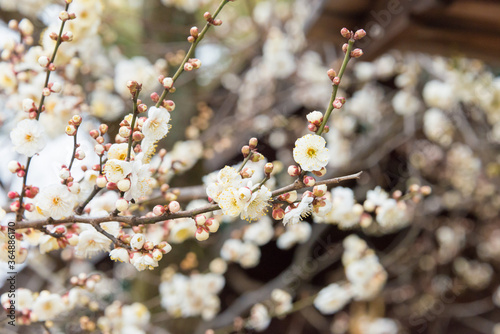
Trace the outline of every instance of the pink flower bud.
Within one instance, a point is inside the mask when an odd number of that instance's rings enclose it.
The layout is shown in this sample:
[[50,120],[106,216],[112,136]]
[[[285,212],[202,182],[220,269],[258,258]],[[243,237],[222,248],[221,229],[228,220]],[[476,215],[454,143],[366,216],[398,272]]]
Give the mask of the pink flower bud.
[[30,211],[28,212],[33,212],[35,209],[35,205],[32,203],[26,203],[24,206],[25,210]]
[[18,201],[16,201],[10,204],[10,210],[14,212],[18,211],[20,208],[20,202]]
[[212,19],[212,17],[210,13],[209,12],[205,12],[203,16],[204,16],[204,17],[207,21]]
[[175,105],[174,101],[170,100],[165,100],[163,104],[163,105],[167,110],[168,111],[170,112],[175,110]]
[[192,36],[188,36],[187,39],[188,42],[190,43],[194,43],[196,39]]
[[341,34],[344,38],[348,39],[351,38],[351,34],[350,30],[346,29],[348,28],[345,28],[345,27],[341,29]]
[[190,35],[194,38],[196,39],[198,37],[199,33],[198,28],[195,26],[193,26],[190,30]]
[[49,38],[56,41],[58,38],[58,34],[56,32],[52,32],[49,34]]
[[46,87],[44,88],[43,88],[42,92],[43,96],[47,96],[46,97],[51,95],[51,91],[50,88]]
[[130,135],[131,131],[129,127],[123,126],[121,127],[120,127],[119,131],[119,135],[124,138],[128,138]]
[[255,149],[257,147],[258,143],[258,139],[254,137],[249,140],[249,148],[251,149]]
[[192,64],[194,70],[195,69],[199,69],[201,66],[201,60],[197,59],[189,59],[189,63]]
[[343,103],[338,98],[334,100],[333,104],[332,104],[335,109],[341,109],[343,105]]
[[159,216],[163,215],[166,211],[164,206],[160,205],[156,205],[153,209],[153,213],[155,216]]
[[351,50],[350,56],[353,58],[358,58],[362,56],[363,54],[363,53],[362,49],[357,48],[352,51]]
[[8,168],[11,173],[16,173],[20,168],[21,170],[21,166],[18,161],[12,160],[8,163]]
[[144,244],[143,248],[148,251],[153,250],[154,248],[154,243],[151,241],[146,241]]
[[137,107],[138,113],[142,113],[147,111],[148,107],[147,109],[147,105],[143,104],[139,104]]
[[113,182],[107,182],[106,184],[106,188],[109,190],[117,190],[118,188],[117,189],[117,184]]
[[75,126],[79,126],[80,125],[82,121],[82,117],[79,115],[75,115],[72,117],[72,121]]
[[290,165],[287,171],[290,176],[295,177],[300,175],[301,171],[300,167],[295,165]]
[[366,36],[366,31],[362,29],[360,29],[355,32],[354,37],[355,40],[359,40]]
[[339,85],[340,83],[340,79],[339,77],[335,77],[332,82],[334,86],[335,85]]
[[69,42],[73,40],[73,33],[70,31],[68,31],[62,34],[64,35],[61,36],[61,40],[65,42]]
[[342,50],[345,54],[347,52],[348,48],[349,47],[347,43],[344,43],[342,47]]
[[311,187],[315,185],[316,181],[314,178],[315,177],[309,176],[304,176],[303,181],[303,182],[307,187]]
[[159,97],[160,97],[158,93],[154,92],[150,95],[151,100],[156,103],[157,102],[159,101]]
[[171,213],[175,213],[179,211],[180,209],[180,204],[176,201],[171,201],[168,206],[169,210]]
[[189,63],[185,63],[184,66],[184,71],[192,71],[193,69],[193,65]]
[[141,141],[144,137],[144,135],[139,131],[135,131],[132,136],[133,140],[137,142]]
[[208,239],[209,237],[209,233],[204,227],[200,226],[197,230],[195,234],[195,238],[199,241],[204,241]]
[[97,130],[93,129],[94,130],[90,130],[89,133],[92,138],[95,139],[99,136],[99,132]]
[[318,128],[315,124],[309,123],[307,127],[309,131],[314,132],[315,132],[319,129]]
[[212,21],[212,23],[214,26],[218,26],[222,25],[223,21],[222,23],[222,20],[218,19],[216,19]]
[[14,199],[20,196],[19,195],[17,192],[13,191],[9,191],[8,194],[8,198],[10,199]]
[[17,176],[20,177],[24,177],[26,173],[27,172],[23,169],[21,169],[17,171]]

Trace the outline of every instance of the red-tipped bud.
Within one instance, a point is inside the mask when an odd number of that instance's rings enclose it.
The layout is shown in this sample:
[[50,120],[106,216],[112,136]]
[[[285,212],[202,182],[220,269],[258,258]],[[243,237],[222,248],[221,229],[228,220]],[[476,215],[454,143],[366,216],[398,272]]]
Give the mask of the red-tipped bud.
[[165,89],[171,89],[173,86],[174,82],[172,78],[171,77],[167,77],[163,79],[162,84]]
[[363,53],[362,49],[357,48],[352,51],[351,50],[350,56],[353,58],[358,58],[362,56],[363,54]]
[[89,133],[92,138],[95,139],[99,136],[99,132],[97,130],[93,129],[94,130],[90,130]]
[[192,71],[194,67],[193,66],[191,63],[185,63],[184,66],[184,71]]
[[199,241],[204,241],[208,239],[209,237],[209,232],[204,228],[205,227],[199,226],[195,234],[195,238]]
[[10,199],[14,199],[20,196],[19,195],[18,193],[14,191],[10,191],[9,193],[8,191],[8,198]]
[[316,176],[321,177],[325,175],[327,170],[325,169],[327,168],[323,167],[318,171],[312,171],[312,173]]
[[314,178],[315,177],[309,176],[304,176],[303,181],[303,182],[307,187],[311,187],[315,185],[316,181]]
[[313,194],[317,197],[321,197],[325,195],[327,191],[327,186],[323,184],[324,185],[320,185],[314,186],[313,190]]
[[133,140],[137,142],[141,141],[144,137],[144,135],[139,131],[135,131],[132,136]]
[[348,39],[351,38],[351,31],[345,27],[341,29],[341,34],[344,38]]
[[109,190],[117,190],[118,188],[117,189],[117,184],[113,182],[107,182],[106,187]]
[[336,73],[334,69],[329,69],[327,72],[327,74],[329,78],[329,79],[333,81],[333,80],[336,76]]
[[300,167],[295,165],[290,165],[287,171],[290,176],[295,177],[300,175],[301,171]]
[[158,93],[154,92],[150,95],[151,100],[156,103],[158,102],[160,97]]
[[170,112],[171,112],[175,110],[175,105],[174,101],[170,100],[165,100],[163,103],[164,108],[168,109],[166,110]]
[[207,220],[205,216],[203,215],[198,215],[194,217],[194,219],[197,225],[200,226],[204,225],[205,224]]
[[209,232],[214,233],[218,230],[220,225],[218,221],[219,220],[213,219],[215,218],[211,218],[206,222],[205,226],[208,228]]
[[168,208],[171,213],[175,213],[179,211],[180,211],[180,204],[176,201],[171,201],[168,206]]
[[194,26],[190,29],[190,34],[195,40],[198,37],[199,33],[198,27]]
[[354,37],[355,40],[359,40],[366,36],[366,31],[362,29],[360,29],[355,32]]
[[312,132],[316,132],[318,129],[318,128],[315,124],[309,123],[308,126],[308,130]]

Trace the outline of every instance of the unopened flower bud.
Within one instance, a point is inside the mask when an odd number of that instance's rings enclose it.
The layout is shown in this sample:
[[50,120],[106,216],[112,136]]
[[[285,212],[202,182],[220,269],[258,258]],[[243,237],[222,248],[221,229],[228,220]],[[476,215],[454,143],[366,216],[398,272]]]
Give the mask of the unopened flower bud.
[[158,249],[162,251],[163,254],[169,253],[172,249],[172,246],[165,241],[161,241],[157,246]]
[[343,105],[342,101],[340,99],[336,98],[333,103],[334,104],[332,104],[335,109],[341,109]]
[[247,167],[243,169],[240,173],[240,174],[244,179],[247,178],[251,178],[253,175],[255,171],[252,169]]
[[50,88],[46,87],[44,89],[43,87],[42,94],[43,96],[47,96],[46,97],[51,95],[51,91]]
[[425,196],[427,196],[431,194],[432,192],[432,190],[430,186],[422,186],[420,189],[420,193]]
[[190,30],[190,35],[196,39],[198,37],[199,33],[199,31],[197,27],[195,26],[193,26]]
[[[102,136],[103,135],[106,133],[107,133],[108,129],[108,125],[106,124],[101,124],[100,123],[99,130]],[[96,138],[95,136],[94,140]],[[92,134],[91,135],[92,137]]]
[[18,21],[14,19],[13,19],[8,22],[8,28],[12,30],[18,30]]
[[81,187],[79,183],[77,182],[71,182],[71,184],[68,184],[68,188],[71,193],[76,195],[80,193]]
[[33,212],[35,209],[36,208],[34,204],[32,203],[26,203],[24,206],[25,210],[30,211],[28,212]]
[[184,66],[184,71],[192,71],[194,68],[192,64],[190,63],[185,63]]
[[153,213],[155,216],[159,216],[163,215],[166,211],[164,206],[162,205],[156,205],[153,209]]
[[358,58],[362,56],[363,54],[363,53],[362,49],[357,48],[352,51],[351,50],[350,56],[353,58]]
[[300,167],[295,165],[290,165],[287,171],[290,176],[295,177],[300,175],[301,171]]
[[331,69],[330,68],[327,72],[327,74],[329,78],[329,79],[333,81],[333,80],[336,76],[336,74],[335,70]]
[[12,160],[8,163],[8,170],[12,173],[17,173],[18,170],[21,169],[21,166],[18,161]]
[[173,84],[174,83],[172,78],[171,77],[167,77],[163,79],[162,84],[165,89],[169,89],[172,88]]
[[209,232],[214,233],[218,231],[220,225],[219,221],[213,218],[210,218],[205,224],[209,231]]
[[96,144],[94,148],[95,153],[99,155],[103,155],[103,154],[105,150],[104,146],[100,144]]
[[13,191],[9,191],[8,194],[8,198],[10,199],[14,199],[20,196],[19,195],[17,192]]
[[171,213],[175,213],[179,211],[180,210],[180,206],[179,202],[175,201],[171,201],[168,206],[168,208]]
[[204,17],[207,21],[212,19],[212,15],[208,12],[205,12],[203,16],[204,16]]
[[46,56],[41,56],[38,58],[38,62],[40,66],[45,68],[46,67],[49,65],[50,61],[50,59]]
[[50,33],[49,34],[49,38],[56,41],[58,38],[58,34],[56,32],[52,32]]
[[241,150],[241,152],[245,158],[250,154],[250,147],[248,146],[243,146]]
[[151,241],[146,241],[143,246],[143,250],[144,249],[148,251],[150,251],[154,249],[154,243]]
[[315,125],[311,123],[309,123],[307,127],[309,131],[314,132],[316,132],[318,129],[319,128]]
[[141,141],[144,137],[144,133],[143,135],[140,131],[135,131],[132,136],[133,140],[137,142]]
[[106,178],[102,175],[99,175],[96,180],[96,184],[99,188],[103,188],[106,187],[107,182]]
[[131,183],[130,179],[126,178],[122,179],[123,180],[118,181],[117,186],[118,189],[123,192],[127,192],[130,188],[131,187]]
[[62,168],[59,172],[59,174],[58,174],[61,179],[65,180],[69,178],[70,176],[70,172],[68,168]]
[[316,171],[312,171],[312,173],[316,176],[321,177],[325,175],[327,171],[325,167],[322,167],[320,170]]
[[252,155],[251,160],[253,162],[258,162],[264,159],[264,156],[261,154],[257,152],[256,152]]
[[95,139],[99,136],[99,132],[96,130],[94,129],[89,131],[89,135],[94,139]]
[[11,211],[15,212],[19,210],[20,208],[20,202],[18,201],[14,201],[14,202],[9,205],[11,206],[9,206]]
[[194,217],[194,219],[197,225],[199,226],[204,225],[207,220],[205,216],[206,215],[198,215]]
[[273,163],[266,163],[265,168],[264,166],[264,171],[266,175],[270,175],[272,172],[274,168],[274,167]]
[[281,208],[275,208],[274,210],[273,208],[272,215],[273,219],[277,220],[281,220],[283,219],[285,215],[285,211]]
[[158,93],[154,92],[150,95],[151,100],[156,103],[157,102],[159,101],[159,97],[160,97]]
[[143,104],[139,104],[137,107],[137,109],[138,113],[142,113],[147,111],[148,108],[147,105]]
[[313,111],[313,112],[308,113],[306,117],[309,123],[313,124],[317,126],[320,126],[322,121],[323,121],[323,114],[319,111]]
[[313,190],[313,194],[317,197],[321,197],[325,195],[327,191],[327,186],[324,184],[320,185],[314,186]]
[[126,200],[122,198],[121,198],[116,201],[116,209],[121,212],[125,211],[127,210],[129,206],[129,202]]
[[192,36],[188,36],[187,39],[188,42],[190,43],[194,43],[196,39]]
[[32,35],[34,31],[34,27],[32,23],[29,19],[24,18],[19,22],[18,27],[19,31],[25,36],[27,36]]
[[311,187],[315,185],[316,181],[314,178],[315,177],[309,176],[304,176],[303,181],[303,182],[307,187]]
[[419,192],[420,188],[420,186],[416,184],[412,184],[411,186],[410,184],[409,190],[408,188],[409,192],[414,193]]
[[192,64],[194,70],[195,69],[199,69],[201,66],[201,60],[197,59],[189,59],[189,63]]
[[254,137],[249,140],[249,148],[251,149],[255,149],[257,147],[258,143],[258,139]]
[[109,190],[117,190],[117,184],[113,182],[107,182],[106,185],[106,189]]
[[348,48],[349,47],[347,43],[344,43],[342,47],[342,50],[345,54],[347,52]]
[[334,86],[335,85],[339,85],[340,83],[340,77],[335,77],[332,82]]
[[351,34],[350,30],[346,29],[348,28],[345,28],[345,27],[341,29],[341,34],[344,38],[348,39],[351,38]]
[[355,32],[354,37],[355,40],[359,40],[366,36],[366,31],[362,29],[360,29]]
[[159,249],[154,249],[152,253],[152,256],[153,260],[158,261],[162,260],[163,254]]
[[68,31],[62,34],[64,35],[61,36],[61,40],[67,42],[69,42],[73,40],[73,33],[70,31]]
[[208,239],[209,237],[209,233],[204,227],[200,226],[197,230],[195,234],[195,238],[199,241],[204,241]]
[[174,101],[170,100],[165,100],[163,104],[164,108],[168,109],[166,110],[170,112],[171,112],[175,110],[175,105]]

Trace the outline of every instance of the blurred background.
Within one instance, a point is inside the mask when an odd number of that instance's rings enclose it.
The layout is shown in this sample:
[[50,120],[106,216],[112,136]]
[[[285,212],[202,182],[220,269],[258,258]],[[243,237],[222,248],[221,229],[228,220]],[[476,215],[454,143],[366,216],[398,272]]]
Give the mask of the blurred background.
[[[338,71],[343,58],[341,28],[365,29],[368,35],[356,45],[365,51],[361,58],[350,61],[338,95],[347,98],[343,109],[334,111],[326,137],[331,157],[326,178],[364,171],[361,179],[340,184],[352,189],[357,203],[364,204],[369,190],[379,186],[391,195],[397,191],[405,193],[410,185],[430,186],[433,194],[413,204],[409,222],[390,230],[359,226],[344,229],[337,221],[319,225],[312,216],[304,220],[312,227],[309,238],[283,249],[275,241],[286,232],[280,222],[274,224],[273,239],[260,247],[260,261],[254,268],[243,268],[238,263],[229,264],[220,296],[221,312],[211,320],[179,317],[164,310],[158,287],[171,270],[185,274],[206,271],[211,260],[218,256],[225,239],[244,236],[248,222],[236,220],[223,225],[218,233],[202,244],[191,238],[181,241],[155,271],[138,272],[129,265],[111,262],[106,254],[87,260],[75,259],[70,249],[41,255],[35,247],[18,277],[18,285],[36,291],[47,289],[63,291],[69,277],[84,272],[103,272],[107,284],[96,298],[104,304],[115,300],[144,303],[152,314],[147,333],[204,333],[206,329],[230,326],[237,317],[247,317],[251,306],[268,299],[273,288],[287,289],[297,301],[309,296],[328,284],[345,278],[340,258],[343,238],[357,233],[376,252],[389,277],[379,297],[372,301],[354,302],[332,316],[324,316],[311,305],[283,318],[275,318],[263,333],[369,333],[358,328],[357,321],[364,316],[393,319],[400,333],[452,333],[463,334],[500,333],[497,323],[500,318],[500,221],[498,215],[500,207],[500,76],[500,2],[492,0],[294,0],[239,0],[229,3],[221,14],[222,26],[211,28],[195,54],[203,62],[200,70],[184,73],[176,83],[177,91],[169,97],[176,102],[170,134],[160,144],[169,154],[161,180],[180,190],[183,208],[194,200],[206,200],[204,175],[242,161],[240,150],[252,136],[259,139],[259,152],[275,164],[276,173],[271,181],[276,188],[294,181],[285,171],[293,162],[292,150],[296,139],[307,133],[305,114],[315,110],[325,112],[332,89],[326,72],[330,67]],[[73,0],[75,42],[62,46],[56,62],[59,76],[67,83],[62,96],[48,99],[46,123],[54,125],[46,159],[37,160],[32,177],[42,185],[58,180],[56,172],[72,148],[63,126],[74,112],[89,116],[89,129],[104,121],[110,125],[109,138],[116,136],[121,118],[133,109],[125,83],[131,79],[143,83],[142,101],[151,106],[150,93],[161,90],[157,75],[173,75],[190,45],[186,40],[192,25],[203,26],[203,12],[215,10],[218,1],[204,0]],[[0,134],[2,206],[8,208],[7,191],[21,186],[7,169],[7,162],[17,157],[10,147],[9,133],[22,111],[21,101],[28,96],[38,100],[41,84],[34,74],[29,82],[13,73],[8,65],[0,65]],[[52,31],[62,8],[59,0],[0,0],[0,49],[5,49],[9,39],[17,35],[6,27],[10,19],[30,18],[35,28],[33,44],[48,48],[47,31]],[[84,333],[68,316],[63,333]],[[160,194],[137,210],[143,211],[164,200]],[[18,333],[42,333],[41,327],[19,328]],[[380,329],[371,333],[394,333]]]

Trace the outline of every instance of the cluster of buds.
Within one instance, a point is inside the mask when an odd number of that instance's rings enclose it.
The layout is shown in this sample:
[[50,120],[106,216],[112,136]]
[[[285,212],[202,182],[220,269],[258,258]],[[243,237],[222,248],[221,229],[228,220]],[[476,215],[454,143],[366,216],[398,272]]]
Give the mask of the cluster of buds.
[[220,26],[222,24],[222,20],[218,19],[214,19],[210,13],[209,12],[205,12],[204,15],[205,20],[210,24],[216,26]]
[[142,84],[139,84],[137,81],[131,80],[129,81],[128,81],[126,85],[131,95],[134,96],[138,95],[139,93],[142,89]]
[[[129,119],[123,119],[120,123],[120,127],[118,133],[115,138],[115,143],[128,143],[131,137],[132,141],[137,143],[140,142],[144,138],[144,134],[142,132],[142,127],[144,123],[147,119],[146,117],[140,117],[136,119],[133,130]],[[141,103],[141,100],[138,100],[138,108],[139,112],[143,112],[147,110],[147,106]],[[140,152],[140,145],[136,145],[134,148],[134,152]]]
[[76,18],[76,17],[75,13],[69,13],[66,11],[61,11],[59,15],[59,19],[64,22],[65,21],[72,20]]
[[14,174],[17,174],[18,177],[24,177],[24,176],[26,173],[25,166],[22,165],[18,162],[14,160],[13,160],[9,162],[7,167],[10,172]]
[[[29,186],[25,186],[24,196],[28,198],[34,198],[39,192],[39,188],[34,186],[28,185]],[[17,200],[10,204],[10,207],[11,211],[15,212],[20,209],[21,206],[19,201]],[[10,191],[7,195],[8,195],[8,198],[12,200],[16,199],[20,197],[19,193],[14,191]],[[23,205],[24,209],[30,212],[32,212],[35,208],[34,204],[30,203],[23,203]]]
[[184,65],[184,70],[187,71],[191,71],[195,69],[199,69],[201,66],[201,61],[198,59],[194,58],[190,58]]
[[49,34],[49,38],[55,41],[66,42],[71,42],[73,39],[73,33],[70,31],[66,31],[60,36],[60,40],[59,37],[59,36],[56,32],[52,32]]
[[[104,138],[103,136],[107,133],[108,129],[108,125],[104,124],[101,124],[98,129],[93,129],[89,131],[90,136],[95,140],[96,140],[97,144],[94,146],[94,150],[97,155],[101,156],[103,155],[105,151],[109,150],[111,144],[107,145],[109,144],[104,145]],[[99,171],[101,166],[97,165],[93,167],[93,169]]]
[[279,220],[283,219],[285,214],[285,210],[282,207],[285,202],[288,203],[292,204],[296,201],[298,196],[296,191],[292,191],[281,195],[279,195],[276,200],[282,203],[275,203],[273,206],[272,212],[272,216],[275,220]]
[[195,233],[195,238],[199,241],[203,241],[208,239],[209,237],[209,233],[214,233],[218,230],[220,225],[218,220],[214,218],[213,217],[208,219],[203,215],[198,215],[194,217],[194,218],[197,228],[196,232]]
[[[180,206],[179,202],[173,200],[167,205],[156,205],[153,209],[153,215],[156,216],[162,216],[169,213],[175,213],[179,212],[181,207]],[[176,197],[178,196],[172,193],[167,193],[173,195]]]
[[244,158],[247,158],[251,153],[252,155],[250,159],[252,162],[256,162],[260,161],[264,159],[264,157],[261,153],[257,152],[258,139],[254,137],[249,140],[249,144],[242,147],[241,151],[243,155]]
[[37,117],[38,113],[38,109],[35,103],[32,99],[27,98],[22,101],[23,111],[28,113],[30,119],[34,119]]
[[70,278],[70,284],[71,284],[76,287],[79,287],[88,289],[89,291],[93,291],[93,288],[94,290],[96,284],[101,281],[101,276],[97,274],[94,274],[88,275],[84,273],[80,273],[78,276],[74,276]]
[[43,88],[42,93],[45,96],[50,96],[52,92],[53,93],[60,93],[62,89],[62,87],[60,83],[58,82],[52,82],[48,84],[47,87]]
[[[158,262],[162,259],[163,255],[171,251],[172,247],[165,240],[156,245],[152,241],[146,240],[145,234],[137,233],[132,236],[127,234],[123,234],[118,238],[124,243],[130,245],[130,249],[121,247],[117,247],[110,252],[110,258],[115,261],[133,264],[138,270],[151,269],[158,266]],[[141,230],[139,228],[133,230]]]
[[194,43],[197,39],[199,35],[199,31],[197,27],[195,26],[193,26],[190,30],[190,35],[187,39],[189,43]]
[[77,132],[78,129],[82,122],[82,117],[79,115],[75,115],[68,121],[68,125],[66,126],[65,133],[69,136],[76,136]]
[[345,104],[346,100],[344,97],[337,97],[332,104],[335,109],[341,109],[344,104]]
[[[350,43],[352,43],[357,40],[359,40],[366,36],[366,31],[362,29],[360,29],[355,32],[351,31],[346,28],[342,28],[341,30],[341,34],[344,38],[348,39]],[[357,58],[362,57],[363,53],[362,49],[357,48],[349,52],[351,53],[348,55],[353,58]],[[344,53],[347,53],[349,46],[347,43],[343,45],[342,49]]]
[[34,41],[32,36],[34,32],[34,26],[30,20],[26,18],[25,18],[20,21],[14,20],[10,20],[8,24],[9,29],[16,31],[18,31],[21,35],[23,42],[29,45],[33,44],[33,40]]

